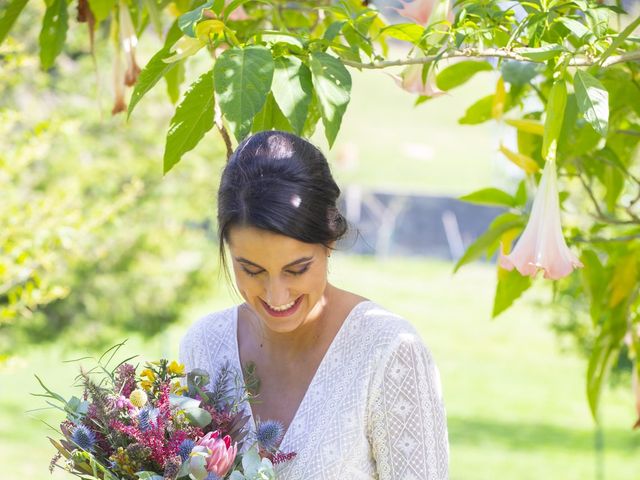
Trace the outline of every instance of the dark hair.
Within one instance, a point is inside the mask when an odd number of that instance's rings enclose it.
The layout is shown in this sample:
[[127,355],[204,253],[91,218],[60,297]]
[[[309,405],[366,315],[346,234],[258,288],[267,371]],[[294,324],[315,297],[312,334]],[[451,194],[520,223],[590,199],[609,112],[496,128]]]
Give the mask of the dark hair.
[[348,223],[335,205],[341,192],[333,178],[327,161],[321,151],[306,140],[290,133],[279,131],[264,131],[255,134],[241,142],[230,158],[222,173],[218,195],[218,233],[220,262],[228,274],[223,242],[229,242],[229,229],[234,226],[251,226],[287,236],[308,243],[322,244],[330,249],[329,243],[338,240],[348,232]]

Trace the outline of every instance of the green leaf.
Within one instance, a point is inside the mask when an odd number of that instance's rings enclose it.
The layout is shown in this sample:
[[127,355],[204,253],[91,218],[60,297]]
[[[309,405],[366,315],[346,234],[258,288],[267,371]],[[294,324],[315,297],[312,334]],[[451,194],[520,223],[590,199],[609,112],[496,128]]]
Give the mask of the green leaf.
[[281,57],[275,60],[275,68],[272,89],[273,95],[282,112],[289,121],[295,133],[299,134],[301,133],[308,115],[309,105],[312,99],[313,87],[311,77],[311,73],[307,66],[297,57]]
[[176,67],[179,62],[166,63],[162,60],[171,56],[170,47],[165,47],[158,51],[149,61],[145,66],[140,73],[130,100],[128,110],[128,118],[137,104],[147,92],[151,90],[162,77]]
[[460,197],[459,200],[475,204],[488,205],[512,207],[516,206],[516,201],[513,196],[497,188],[485,188]]
[[596,340],[589,359],[587,371],[587,394],[590,410],[594,420],[598,423],[599,403],[603,381],[611,369],[612,363],[618,357],[620,339],[612,335],[607,329],[603,328]]
[[271,88],[274,72],[274,62],[269,50],[260,46],[253,46],[245,48],[234,48],[224,51],[217,60],[214,67],[214,85],[219,104],[236,138],[239,142],[250,132],[254,116],[260,111],[264,104]]
[[138,476],[138,480],[163,480],[164,477],[152,471],[139,471],[134,474]]
[[603,137],[607,135],[609,114],[608,93],[604,86],[594,77],[590,74],[582,70],[578,70],[574,77],[574,86],[578,107],[580,111],[589,124]]
[[526,205],[527,197],[527,193],[525,179],[522,179],[519,184],[514,198],[516,207],[523,207]]
[[68,25],[68,19],[67,4],[66,0],[53,0],[51,4],[47,7],[43,21],[41,31],[39,37],[41,67],[46,70],[52,67],[56,58],[61,52],[65,42]]
[[178,17],[178,25],[181,31],[185,34],[189,36],[194,38],[196,37],[195,28],[196,24],[203,18],[203,11],[212,7],[214,1],[210,0],[188,12]]
[[166,82],[167,92],[171,102],[176,105],[180,97],[180,86],[185,78],[185,73],[184,60],[176,62],[172,62],[177,66],[165,73],[164,77]]
[[331,148],[333,144],[341,125],[342,118],[349,102],[352,83],[350,74],[340,60],[323,52],[312,52],[310,60],[312,78],[319,104],[325,129],[325,135]]
[[524,222],[522,216],[507,212],[495,218],[487,230],[474,241],[467,249],[464,255],[459,259],[454,268],[454,273],[462,266],[478,258],[482,255],[499,239],[502,234],[511,229],[520,228],[524,226]]
[[340,20],[341,21],[336,21],[329,25],[323,35],[323,39],[324,39],[330,42],[334,40],[334,39],[340,32],[342,28],[346,21]]
[[589,294],[590,302],[590,312],[592,324],[595,328],[598,325],[603,302],[602,286],[607,284],[606,273],[604,268],[596,252],[588,249],[583,249],[580,259],[584,266],[581,270],[581,274],[584,286],[584,290]]
[[452,64],[440,72],[436,78],[436,83],[439,88],[443,90],[449,90],[465,83],[473,77],[477,73],[483,71],[488,71],[493,70],[493,66],[489,63],[485,61],[480,61],[468,60]]
[[574,19],[567,17],[559,17],[558,20],[561,23],[567,28],[579,39],[581,39],[592,32],[582,23]]
[[116,0],[89,0],[89,5],[91,10],[95,17],[97,22],[104,20],[110,15],[115,5]]
[[2,44],[16,20],[28,2],[28,0],[12,0],[10,4],[5,7],[4,15],[0,19],[0,44]]
[[198,427],[202,428],[210,424],[212,420],[211,414],[206,410],[199,408],[191,408],[185,410],[185,415],[189,421],[189,422]]
[[559,55],[564,49],[561,45],[555,44],[550,44],[542,47],[534,48],[523,48],[515,49],[515,53],[516,53],[528,59],[533,61],[540,62],[548,60],[553,58]]
[[555,160],[557,147],[559,142],[559,137],[561,132],[567,100],[567,92],[565,80],[558,80],[552,86],[548,98],[546,109],[546,116],[544,126],[544,130],[542,150],[542,157],[546,161],[548,156]]
[[420,42],[425,32],[425,28],[415,23],[406,23],[400,24],[391,25],[382,29],[380,33],[403,41],[407,41],[416,44]]
[[619,46],[623,44],[626,39],[631,35],[640,24],[640,15],[635,20],[628,24],[622,32],[617,35],[611,44],[603,54],[601,55],[599,63],[600,65],[612,54],[617,50]]
[[498,280],[492,314],[492,318],[496,317],[510,307],[516,299],[520,297],[532,284],[531,278],[527,276],[523,276],[515,269],[508,271],[498,266]]
[[213,71],[209,71],[197,79],[185,94],[183,101],[177,108],[171,121],[167,136],[163,161],[165,174],[176,164],[180,161],[183,154],[193,149],[207,132],[214,126],[214,102]]
[[156,32],[157,32],[161,37],[163,33],[162,22],[161,14],[157,5],[156,0],[144,0],[144,4],[146,5],[149,18],[150,18]]
[[273,96],[270,92],[261,110],[254,116],[252,128],[252,132],[256,132],[274,129],[284,131],[293,131],[293,130],[289,122],[280,109]]
[[492,117],[492,110],[494,99],[494,94],[491,94],[477,101],[467,109],[464,116],[457,121],[461,124],[466,124],[470,125],[479,124],[491,119]]
[[540,66],[534,63],[529,62],[511,61],[506,61],[502,63],[501,70],[504,81],[512,85],[521,86],[528,84],[540,71]]

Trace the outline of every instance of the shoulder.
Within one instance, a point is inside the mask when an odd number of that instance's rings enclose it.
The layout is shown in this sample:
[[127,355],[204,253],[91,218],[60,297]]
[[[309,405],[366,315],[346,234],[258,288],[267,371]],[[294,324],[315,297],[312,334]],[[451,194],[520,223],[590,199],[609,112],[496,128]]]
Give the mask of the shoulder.
[[180,348],[183,349],[202,342],[208,338],[216,338],[220,332],[229,328],[233,324],[236,307],[235,305],[225,309],[209,313],[195,320],[187,329],[180,341]]
[[416,343],[425,345],[415,327],[407,319],[400,315],[391,311],[377,302],[372,301],[368,301],[361,305],[359,322],[359,326],[366,335],[369,340],[369,346],[378,352],[387,351],[396,347],[402,343]]

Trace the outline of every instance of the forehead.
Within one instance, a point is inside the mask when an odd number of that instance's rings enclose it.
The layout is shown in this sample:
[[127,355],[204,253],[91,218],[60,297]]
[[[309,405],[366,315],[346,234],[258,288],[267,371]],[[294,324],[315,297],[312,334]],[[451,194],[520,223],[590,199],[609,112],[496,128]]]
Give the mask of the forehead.
[[277,264],[284,264],[304,256],[310,256],[322,249],[323,245],[306,243],[287,236],[248,226],[234,226],[229,231],[229,247],[233,256],[240,256],[254,262],[262,265],[270,263]]

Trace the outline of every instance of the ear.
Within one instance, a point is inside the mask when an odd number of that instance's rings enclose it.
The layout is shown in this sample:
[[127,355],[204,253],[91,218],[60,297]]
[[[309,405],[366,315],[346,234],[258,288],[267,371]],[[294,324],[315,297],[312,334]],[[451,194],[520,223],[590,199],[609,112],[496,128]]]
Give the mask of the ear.
[[330,242],[327,248],[326,246],[325,249],[328,257],[329,256],[330,256],[337,242],[335,241]]

